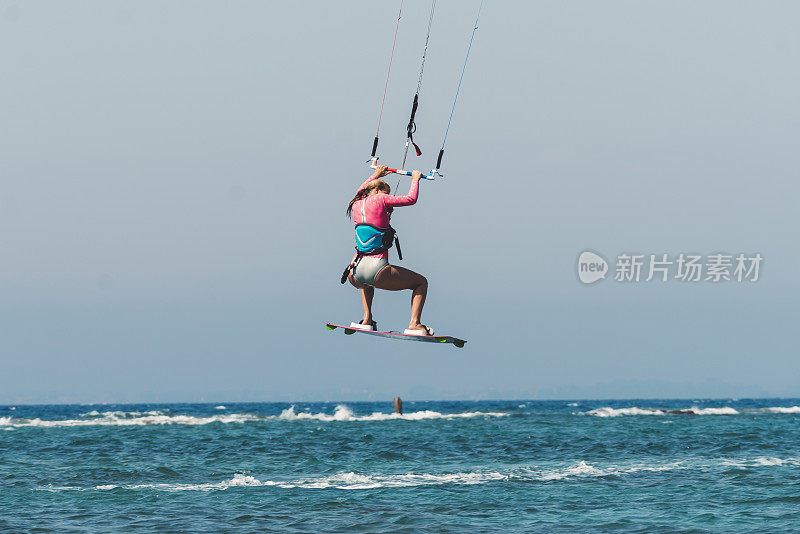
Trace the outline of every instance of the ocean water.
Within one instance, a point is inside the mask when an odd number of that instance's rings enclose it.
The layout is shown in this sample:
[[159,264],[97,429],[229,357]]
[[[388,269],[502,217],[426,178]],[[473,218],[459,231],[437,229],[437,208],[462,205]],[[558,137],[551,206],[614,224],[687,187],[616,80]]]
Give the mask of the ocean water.
[[688,400],[405,402],[405,415],[393,415],[391,403],[309,403],[0,406],[0,531],[145,531],[416,532],[524,531],[529,532],[757,532],[800,531],[800,399]]

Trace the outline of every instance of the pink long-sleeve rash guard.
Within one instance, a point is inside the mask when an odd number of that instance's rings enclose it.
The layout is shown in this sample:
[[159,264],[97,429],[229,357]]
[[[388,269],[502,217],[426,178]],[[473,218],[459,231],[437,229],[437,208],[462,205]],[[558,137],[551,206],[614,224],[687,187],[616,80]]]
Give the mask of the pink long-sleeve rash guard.
[[[355,225],[365,223],[370,224],[379,228],[388,228],[390,224],[391,208],[412,205],[416,203],[418,197],[419,187],[419,180],[412,180],[408,194],[404,196],[396,196],[380,192],[376,194],[368,196],[354,203],[352,210],[352,218]],[[365,186],[375,178],[370,177],[363,183],[359,186],[358,190],[362,190]],[[382,253],[371,255],[377,257],[388,258],[388,250]]]

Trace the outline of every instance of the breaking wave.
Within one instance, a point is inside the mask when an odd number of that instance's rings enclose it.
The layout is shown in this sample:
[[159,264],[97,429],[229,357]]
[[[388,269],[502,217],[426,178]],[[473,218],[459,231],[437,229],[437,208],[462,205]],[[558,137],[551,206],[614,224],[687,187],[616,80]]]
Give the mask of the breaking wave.
[[[356,414],[348,405],[340,404],[335,407],[333,413],[315,412],[307,410],[298,410],[294,404],[276,415],[266,415],[251,413],[225,413],[222,406],[215,406],[216,413],[205,415],[174,414],[165,410],[139,411],[101,411],[94,410],[80,414],[69,419],[48,419],[5,416],[0,417],[0,428],[5,430],[22,427],[71,427],[116,426],[180,425],[237,424],[276,421],[364,422],[379,421],[397,421],[452,420],[476,418],[498,418],[510,416],[510,412],[474,411],[444,413],[432,410],[421,410],[402,414],[378,412],[367,414]],[[635,407],[614,408],[606,406],[572,414],[608,418],[627,416],[712,415],[787,415],[800,414],[800,406],[752,408],[714,407],[665,408]]]
[[681,462],[675,462],[659,465],[633,464],[635,465],[621,466],[595,467],[584,461],[581,461],[568,467],[560,469],[545,470],[538,477],[539,480],[562,480],[577,477],[595,477],[618,476],[640,472],[650,472],[665,471],[681,469],[689,469]]
[[164,483],[125,485],[100,485],[89,488],[46,486],[38,488],[45,491],[88,490],[92,489],[104,491],[118,489],[134,490],[151,489],[167,491],[201,491],[224,490],[233,487],[274,487],[288,489],[298,488],[305,489],[340,489],[351,490],[450,484],[461,485],[480,484],[495,480],[507,480],[509,476],[494,472],[481,473],[477,472],[442,474],[430,474],[366,475],[350,472],[328,476],[278,480],[260,480],[250,475],[236,473],[232,479],[214,483],[192,484],[174,484]]
[[800,466],[800,458],[791,457],[789,458],[765,457],[763,456],[750,459],[725,459],[721,462],[723,466],[743,469],[760,467],[783,466]]
[[760,409],[765,413],[786,414],[796,414],[800,413],[800,406],[794,406],[790,407],[772,407]]
[[737,459],[723,458],[700,461],[679,461],[659,463],[637,463],[614,465],[593,465],[583,460],[560,466],[538,466],[513,468],[506,471],[480,471],[445,473],[363,474],[348,472],[318,477],[303,477],[272,480],[259,478],[243,473],[235,473],[231,479],[214,482],[194,484],[182,483],[122,484],[107,484],[85,487],[48,485],[37,488],[42,491],[68,491],[155,490],[176,492],[187,491],[218,491],[236,487],[265,487],[318,490],[323,489],[356,490],[448,485],[477,485],[498,482],[550,482],[609,477],[623,477],[640,473],[653,473],[680,470],[696,470],[700,471],[718,468],[766,468],[787,466],[800,467],[800,458],[755,457]]
[[338,405],[332,414],[296,411],[294,406],[283,410],[280,415],[262,415],[243,413],[204,415],[178,415],[163,411],[136,412],[110,411],[99,412],[95,410],[81,414],[76,419],[48,420],[37,418],[22,418],[0,417],[0,427],[62,427],[107,426],[186,425],[205,425],[213,423],[243,423],[281,420],[285,421],[300,420],[314,420],[327,422],[342,421],[370,421],[403,420],[413,421],[431,419],[455,419],[479,417],[502,417],[510,414],[499,412],[465,412],[448,414],[427,410],[402,414],[375,412],[369,415],[356,415],[347,405]]
[[288,420],[308,420],[331,421],[373,421],[396,420],[408,420],[412,421],[430,419],[452,419],[482,417],[502,417],[510,415],[509,413],[497,412],[483,412],[479,411],[444,414],[436,411],[426,410],[401,414],[393,413],[374,412],[369,415],[356,415],[347,405],[337,405],[333,415],[323,413],[297,412],[294,405],[283,411],[278,418]]
[[652,415],[656,416],[673,415],[730,415],[753,414],[800,414],[800,406],[784,407],[772,407],[749,409],[736,409],[728,406],[720,407],[710,407],[702,408],[695,406],[689,408],[675,409],[641,408],[637,407],[618,408],[604,407],[598,408],[581,413],[581,415],[589,415],[599,417],[635,416]]
[[614,417],[628,415],[663,415],[667,412],[661,410],[643,409],[635,407],[627,408],[621,408],[617,409],[609,407],[602,407],[584,412],[584,414],[600,417]]
[[212,423],[241,423],[263,419],[259,416],[250,414],[234,414],[206,416],[175,415],[160,411],[138,412],[127,412],[113,411],[101,412],[94,411],[79,415],[80,419],[46,420],[38,418],[0,418],[0,426],[23,427],[70,427],[93,426],[138,426],[171,424],[190,425],[204,425]]

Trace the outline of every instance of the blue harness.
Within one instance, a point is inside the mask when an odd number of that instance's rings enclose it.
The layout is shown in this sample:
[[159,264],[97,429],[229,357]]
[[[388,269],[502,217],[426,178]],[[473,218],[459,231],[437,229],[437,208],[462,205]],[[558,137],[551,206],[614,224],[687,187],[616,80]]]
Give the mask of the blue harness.
[[396,232],[392,227],[386,228],[380,228],[366,223],[362,223],[355,226],[355,230],[356,250],[359,255],[369,255],[381,253],[389,250],[396,241]]

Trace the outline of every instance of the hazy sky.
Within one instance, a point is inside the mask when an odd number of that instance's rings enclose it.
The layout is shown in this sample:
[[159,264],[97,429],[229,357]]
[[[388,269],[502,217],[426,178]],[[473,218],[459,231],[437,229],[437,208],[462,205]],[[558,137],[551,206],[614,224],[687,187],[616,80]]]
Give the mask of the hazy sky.
[[[324,331],[323,322],[357,320],[361,312],[358,293],[337,281],[352,252],[353,235],[343,210],[367,169],[397,14],[397,2],[0,1],[0,402],[321,400],[457,398],[800,395],[798,246],[800,43],[800,3],[785,1],[486,1],[447,145],[442,180],[423,183],[417,206],[396,210],[392,221],[402,238],[405,266],[428,275],[431,286],[423,320],[436,330],[469,339],[467,348],[396,342]],[[588,248],[613,261],[618,253],[761,253],[765,260],[757,283],[618,283],[610,278],[590,287],[577,282],[576,257]],[[430,170],[442,140],[478,1],[438,1],[416,124],[424,156],[409,164]],[[430,3],[405,1],[381,133],[381,161],[398,164],[417,76]],[[409,293],[377,293],[374,314],[382,327],[398,329],[407,325]]]

